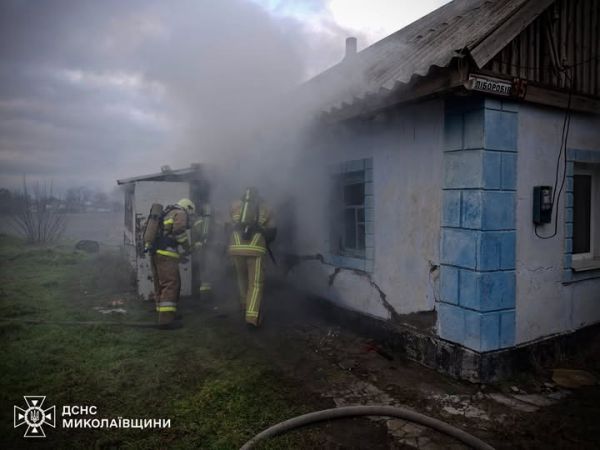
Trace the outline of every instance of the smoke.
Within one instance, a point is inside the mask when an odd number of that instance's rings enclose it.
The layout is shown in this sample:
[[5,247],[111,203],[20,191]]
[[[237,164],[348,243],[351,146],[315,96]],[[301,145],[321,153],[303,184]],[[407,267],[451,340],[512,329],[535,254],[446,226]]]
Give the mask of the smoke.
[[[246,173],[248,159],[262,157],[264,162],[274,160],[265,145],[266,135],[273,135],[274,127],[288,134],[292,124],[274,123],[281,115],[288,94],[307,77],[342,58],[343,39],[348,33],[328,18],[326,1],[301,2],[281,1],[274,11],[268,13],[263,4],[247,0],[182,0],[175,3],[164,0],[133,0],[129,1],[55,0],[44,2],[8,0],[0,4],[0,181],[5,185],[16,184],[22,175],[53,180],[58,187],[87,184],[106,189],[118,178],[154,172],[163,164],[180,167],[196,162],[214,164],[227,169],[238,167],[238,174],[250,182],[256,174]],[[291,7],[324,11],[318,26],[283,13]]]
[[329,0],[296,1],[278,0],[276,8],[265,9],[266,0],[180,0],[175,3],[164,0],[102,0],[51,0],[46,2],[7,0],[0,7],[0,185],[17,184],[24,173],[32,180],[52,180],[59,190],[79,185],[107,191],[117,179],[154,172],[165,164],[177,169],[198,162],[210,168],[214,210],[223,217],[232,199],[238,198],[246,185],[256,186],[274,210],[294,209],[289,200],[310,186],[312,192],[327,193],[326,174],[300,169],[307,166],[302,159],[321,156],[310,145],[311,115],[303,108],[332,93],[298,88],[306,79],[343,59],[345,37],[356,35],[362,48],[367,38],[339,26],[330,15]]
[[149,13],[152,17],[178,25],[168,27],[169,34],[154,42],[147,42],[139,51],[144,65],[140,68],[148,78],[155,80],[165,86],[173,101],[183,141],[189,156],[200,156],[203,161],[222,152],[219,148],[232,136],[242,134],[248,123],[273,96],[279,95],[301,80],[304,70],[303,63],[286,31],[297,36],[301,34],[297,24],[290,20],[280,23],[271,19],[267,13],[253,4],[234,0],[216,2],[184,2],[185,7],[168,12],[168,5],[156,5],[155,10]]
[[[343,41],[348,32],[329,21],[318,31],[291,17],[271,15],[256,4],[239,0],[212,2],[186,0],[175,11],[165,4],[157,3],[146,12],[146,19],[158,30],[169,30],[154,41],[145,43],[137,52],[141,57],[141,70],[147,78],[155,81],[166,88],[177,125],[171,161],[179,167],[195,161],[213,167],[215,202],[223,204],[226,199],[237,198],[245,185],[255,185],[263,192],[270,192],[272,202],[281,203],[284,199],[275,199],[277,193],[284,198],[286,189],[291,186],[289,176],[293,169],[310,116],[299,110],[295,95],[298,87],[311,73],[308,57],[321,52],[343,52]],[[323,7],[323,2],[314,2],[313,7]]]
[[[329,102],[362,81],[363,69],[351,67],[317,88],[299,88],[301,82],[343,59],[345,37],[355,35],[362,48],[368,40],[358,33],[344,29],[331,16],[329,9],[334,0],[127,0],[5,0],[0,3],[0,185],[17,185],[23,173],[32,181],[51,179],[60,190],[73,186],[108,189],[117,179],[154,172],[164,164],[178,169],[197,162],[206,165],[211,181],[213,211],[218,219],[225,219],[230,202],[241,195],[244,186],[255,186],[275,212],[280,231],[279,250],[314,255],[327,251],[331,216],[327,200],[332,187],[330,169],[342,161],[361,160],[377,151],[393,163],[383,169],[388,179],[397,179],[394,169],[403,165],[398,143],[414,143],[416,133],[409,114],[387,124],[388,133],[382,133],[377,123],[314,130],[312,108],[322,100]],[[383,191],[381,204],[398,205],[402,187],[413,188],[404,176],[405,184],[393,183]],[[404,214],[390,211],[399,231],[407,225],[401,220],[427,208],[418,206]],[[435,250],[432,244],[423,262],[435,260]],[[415,189],[412,198],[427,198],[425,189]],[[400,268],[392,251],[387,266]],[[392,2],[396,8],[411,8],[410,3]],[[435,214],[432,220],[424,219],[418,223],[439,223]],[[395,238],[386,236],[386,243],[395,244]],[[320,139],[310,139],[317,130]],[[430,164],[424,156],[422,166]]]

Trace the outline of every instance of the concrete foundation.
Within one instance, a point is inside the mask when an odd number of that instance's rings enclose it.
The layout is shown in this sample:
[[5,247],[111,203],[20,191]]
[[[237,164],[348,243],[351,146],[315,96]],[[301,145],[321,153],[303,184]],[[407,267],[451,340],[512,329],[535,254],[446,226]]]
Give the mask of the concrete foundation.
[[322,298],[313,297],[308,300],[322,317],[377,341],[392,353],[396,352],[425,366],[456,378],[476,383],[494,383],[529,371],[534,372],[554,367],[562,361],[566,355],[575,356],[591,338],[600,334],[600,323],[571,333],[553,336],[539,341],[502,350],[479,353],[440,338],[435,334],[436,312],[426,312],[398,316],[392,321],[384,321],[342,308]]

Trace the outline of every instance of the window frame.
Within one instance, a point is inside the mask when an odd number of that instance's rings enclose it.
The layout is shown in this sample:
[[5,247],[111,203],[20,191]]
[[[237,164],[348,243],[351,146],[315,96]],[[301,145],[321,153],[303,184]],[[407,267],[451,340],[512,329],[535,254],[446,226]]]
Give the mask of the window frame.
[[[360,247],[359,231],[362,224],[363,228],[363,242],[366,241],[365,194],[365,170],[361,170],[345,172],[338,175],[342,179],[340,183],[342,196],[341,200],[342,204],[341,209],[341,223],[337,225],[340,231],[342,247],[337,249],[339,255],[356,258],[365,259],[366,253],[365,254],[366,246]],[[346,204],[345,192],[346,186],[362,185],[362,203],[358,204]],[[354,245],[356,246],[352,247],[347,246],[348,241],[346,215],[347,211],[353,211]],[[359,211],[362,211],[363,217],[363,222],[359,221]]]
[[[324,256],[324,262],[333,266],[372,273],[375,265],[375,214],[373,166],[373,157],[368,157],[363,159],[349,160],[329,164],[328,168],[330,188],[329,197],[325,214],[329,222],[329,230],[326,240],[326,250]],[[364,223],[364,248],[357,252],[355,249],[345,248],[341,245],[340,239],[345,237],[345,220],[344,216],[346,209],[344,201],[343,176],[353,172],[362,172],[360,179],[363,186],[363,205],[348,205],[349,207],[358,206],[364,211],[364,220],[360,221],[361,212],[354,212],[356,220],[354,224],[357,235],[356,246],[361,241],[359,232]]]
[[572,260],[575,262],[593,260],[600,255],[595,255],[596,242],[595,241],[596,237],[595,226],[597,226],[596,219],[597,212],[594,207],[598,201],[596,193],[598,178],[597,172],[591,169],[578,167],[577,162],[574,167],[573,180],[576,175],[590,175],[590,221],[589,252],[583,253],[578,253],[572,252]]
[[[600,149],[588,149],[566,148],[566,195],[563,203],[564,211],[564,255],[562,284],[566,285],[600,278],[600,206],[598,202],[600,198]],[[591,171],[596,175],[592,177],[592,194],[591,221],[590,233],[594,233],[595,247],[590,246],[592,257],[587,257],[576,256],[582,254],[573,254],[574,208],[574,175],[586,170]]]

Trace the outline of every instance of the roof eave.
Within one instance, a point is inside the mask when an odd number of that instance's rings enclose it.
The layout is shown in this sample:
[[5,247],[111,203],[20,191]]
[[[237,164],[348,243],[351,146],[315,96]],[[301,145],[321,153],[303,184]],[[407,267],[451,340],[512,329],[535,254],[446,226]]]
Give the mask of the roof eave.
[[329,123],[347,120],[358,117],[367,117],[378,113],[383,110],[403,104],[411,103],[429,98],[463,86],[468,76],[468,63],[462,64],[463,58],[455,58],[445,67],[432,66],[426,76],[414,75],[408,83],[397,83],[393,90],[370,95],[362,99],[356,99],[350,104],[327,110],[322,112],[321,119]]
[[191,175],[200,174],[201,170],[201,165],[193,165],[188,168],[165,171],[163,171],[156,173],[144,175],[122,179],[118,179],[117,182],[118,185],[122,185],[140,181],[161,181],[156,179],[167,177],[182,177],[187,175]]

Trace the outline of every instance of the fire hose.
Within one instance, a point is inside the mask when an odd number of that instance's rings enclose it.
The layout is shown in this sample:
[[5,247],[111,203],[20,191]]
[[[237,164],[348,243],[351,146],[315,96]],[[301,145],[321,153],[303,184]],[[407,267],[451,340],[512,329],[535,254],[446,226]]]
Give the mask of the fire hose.
[[308,413],[282,422],[270,427],[256,435],[242,446],[239,450],[249,450],[254,448],[257,443],[267,439],[310,424],[337,419],[364,416],[385,416],[398,418],[425,426],[457,439],[472,448],[480,450],[495,450],[490,445],[470,434],[444,422],[422,414],[404,408],[387,406],[347,406]]
[[24,319],[0,318],[0,323],[11,323],[29,325],[49,325],[70,326],[72,325],[77,326],[81,325],[86,326],[118,326],[144,328],[158,328],[157,324],[153,322],[135,322],[113,321],[82,321],[62,320],[58,321],[54,320],[34,319]]

